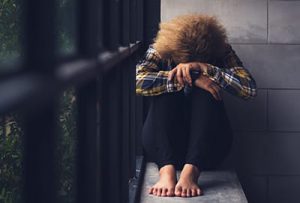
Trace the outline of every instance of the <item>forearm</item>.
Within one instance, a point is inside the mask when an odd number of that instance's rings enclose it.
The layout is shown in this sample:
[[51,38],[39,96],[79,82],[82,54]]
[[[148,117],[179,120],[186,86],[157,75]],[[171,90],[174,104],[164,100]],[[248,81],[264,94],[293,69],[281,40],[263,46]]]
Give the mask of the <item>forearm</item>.
[[208,67],[206,72],[203,73],[207,75],[207,76],[215,82],[223,89],[234,95],[242,98],[246,100],[250,99],[255,97],[257,93],[256,87],[256,83],[254,79],[251,75],[249,71],[243,67],[232,67],[227,69],[223,69],[219,67],[208,64],[207,68]]
[[183,88],[178,82],[175,78],[168,80],[169,72],[165,67],[161,67],[162,61],[161,57],[155,49],[150,45],[143,58],[139,62],[136,66],[136,94],[146,96],[154,96],[159,95],[165,93],[175,92],[179,91]]
[[169,71],[160,71],[156,72],[146,72],[140,73],[136,75],[136,94],[144,96],[156,96],[161,94],[175,92],[180,91],[183,87],[177,82],[176,78],[172,79],[173,80],[168,80],[168,75]]

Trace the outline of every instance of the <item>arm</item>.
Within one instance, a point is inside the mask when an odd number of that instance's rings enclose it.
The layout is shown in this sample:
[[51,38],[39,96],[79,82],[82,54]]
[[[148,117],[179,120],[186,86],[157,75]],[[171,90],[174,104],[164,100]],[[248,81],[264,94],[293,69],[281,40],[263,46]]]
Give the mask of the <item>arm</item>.
[[207,68],[204,72],[208,77],[219,85],[223,89],[234,95],[242,98],[245,100],[250,99],[255,97],[257,93],[256,87],[256,83],[254,79],[248,70],[244,68],[242,63],[230,45],[228,45],[227,51],[224,60],[224,69],[207,63]]
[[161,63],[161,58],[156,50],[150,45],[143,58],[139,62],[136,66],[136,94],[146,96],[154,96],[159,95],[164,93],[180,91],[183,87],[177,82],[176,78],[168,80],[169,71],[163,71],[159,66],[160,61]]

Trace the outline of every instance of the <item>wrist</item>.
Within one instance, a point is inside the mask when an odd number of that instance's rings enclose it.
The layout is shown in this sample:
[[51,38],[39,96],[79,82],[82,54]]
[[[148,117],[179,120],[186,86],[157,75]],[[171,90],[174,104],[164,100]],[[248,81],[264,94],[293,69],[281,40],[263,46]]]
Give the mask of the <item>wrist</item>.
[[204,74],[207,73],[208,69],[208,67],[206,63],[201,63],[200,61],[199,66],[201,68],[199,68],[202,74],[203,72]]
[[209,77],[213,77],[216,73],[216,71],[214,67],[210,64],[206,64],[204,65],[205,69],[204,67],[202,74]]

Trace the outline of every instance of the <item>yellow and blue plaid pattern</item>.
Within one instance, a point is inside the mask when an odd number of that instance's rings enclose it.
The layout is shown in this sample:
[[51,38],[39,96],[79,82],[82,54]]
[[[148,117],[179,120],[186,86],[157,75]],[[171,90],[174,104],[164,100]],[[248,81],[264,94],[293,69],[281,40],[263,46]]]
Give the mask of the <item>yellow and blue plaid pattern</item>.
[[[168,81],[168,72],[173,68],[170,66],[163,65],[161,58],[156,50],[150,45],[143,58],[139,62],[136,66],[136,94],[146,96],[154,96],[166,93],[179,91],[183,89],[183,86],[180,85],[174,76],[173,80]],[[255,97],[257,92],[256,87],[256,83],[254,79],[246,68],[244,68],[242,63],[230,45],[228,45],[227,51],[225,57],[222,62],[223,66],[222,68],[208,63],[210,69],[214,71],[208,71],[208,77],[219,85],[223,89],[236,96],[238,96],[246,100]],[[209,75],[212,73],[214,73],[213,75]]]

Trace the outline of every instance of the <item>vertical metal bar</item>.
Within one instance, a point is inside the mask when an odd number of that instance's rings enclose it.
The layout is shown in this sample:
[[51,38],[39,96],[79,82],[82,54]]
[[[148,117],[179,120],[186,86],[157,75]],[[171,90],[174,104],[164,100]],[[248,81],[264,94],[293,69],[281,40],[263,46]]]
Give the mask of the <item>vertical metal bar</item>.
[[136,146],[136,155],[138,156],[142,155],[142,140],[141,136],[143,124],[143,98],[141,97],[136,97],[136,110],[135,108],[136,114],[136,142],[135,140]]
[[121,45],[126,46],[130,43],[130,1],[128,0],[122,0],[121,18]]
[[[92,203],[100,201],[100,176],[99,139],[99,132],[97,129],[97,80],[93,79],[77,89],[78,103],[78,117],[77,121],[78,131],[78,160],[77,188],[77,203],[90,202]],[[90,58],[97,56],[99,48],[97,41],[99,38],[98,34],[101,24],[99,14],[101,12],[101,1],[97,0],[78,0],[79,10],[79,40],[78,42],[79,52],[82,56]]]
[[79,43],[78,41],[79,51],[81,55],[88,57],[93,57],[97,55],[98,48],[97,43],[96,43],[99,38],[98,37],[99,28],[101,25],[100,23],[99,12],[103,12],[101,10],[101,1],[95,0],[77,0],[79,1],[78,6],[79,4],[79,27],[78,25],[79,31]]
[[131,81],[129,85],[130,87],[130,112],[130,177],[134,177],[135,176],[136,162],[136,153],[135,155],[136,149],[136,139],[135,141],[136,133],[136,128],[135,126],[136,122],[136,117],[135,110],[136,106],[135,99],[135,61],[136,59],[134,55],[132,55],[130,59],[130,68],[128,72],[129,76]]
[[122,202],[121,189],[121,159],[122,157],[121,152],[122,128],[121,89],[121,75],[118,68],[114,68],[116,69],[103,77],[103,84],[105,84],[105,88],[102,88],[102,96],[100,105],[101,109],[101,131],[100,129],[101,137],[101,158],[102,162],[101,169],[101,181],[103,193],[101,200],[104,202],[117,203]]
[[[37,203],[41,202],[50,203],[56,202],[56,179],[54,158],[56,121],[55,120],[55,110],[56,100],[52,99],[45,104],[24,113],[24,194],[24,202],[29,203]],[[53,72],[55,44],[54,31],[54,15],[55,1],[49,0],[26,0],[24,14],[24,36],[23,40],[24,46],[24,62],[27,70],[47,74],[50,78]]]
[[82,87],[78,89],[77,97],[78,101],[78,168],[77,201],[78,203],[87,202],[99,202],[99,179],[100,181],[99,172],[100,167],[99,164],[99,134],[97,128],[97,87],[96,80],[95,79]]
[[25,3],[25,12],[24,10],[25,17],[25,21],[24,25],[25,35],[23,43],[25,48],[25,64],[27,69],[44,72],[52,71],[54,60],[53,61],[55,47],[54,22],[55,17],[54,15],[55,1],[49,0],[39,1],[41,0],[26,0]]
[[104,8],[103,12],[104,26],[104,43],[105,47],[109,50],[115,50],[117,49],[119,45],[121,40],[120,35],[120,25],[119,27],[120,21],[120,16],[119,18],[120,12],[120,5],[119,0],[104,0]]
[[130,123],[129,119],[130,115],[130,88],[129,88],[131,78],[129,74],[128,73],[129,67],[130,69],[129,63],[129,59],[126,59],[122,64],[122,70],[121,68],[122,78],[122,113],[123,111],[122,123],[123,127],[122,132],[123,133],[122,140],[122,165],[121,170],[122,176],[121,174],[122,180],[121,182],[122,188],[121,187],[122,192],[122,196],[124,200],[124,202],[128,202],[128,192],[129,188],[128,185],[128,181],[130,177],[129,171],[130,163],[129,155],[130,149]]
[[160,19],[160,4],[161,0],[144,0],[144,24],[145,22],[144,31],[144,35],[143,40],[144,38],[144,44],[147,45],[151,43],[152,43],[153,39],[155,36],[158,30]]
[[[136,123],[135,145],[136,147],[135,150],[135,155],[142,155],[142,140],[141,135],[143,124],[143,99],[144,98],[135,96],[136,106],[135,104],[136,119],[135,121]],[[144,15],[145,15],[144,8],[144,0],[140,0],[136,3],[138,3],[137,8],[138,6],[138,11],[137,16],[138,14],[137,31],[137,40],[142,41],[143,41],[144,33],[144,20],[145,22]],[[136,59],[139,59],[140,54],[139,53],[135,53],[135,55]],[[133,80],[134,82],[135,80],[135,74]],[[135,83],[134,85],[134,93],[135,91]],[[137,60],[135,60],[135,64],[137,61]]]
[[98,0],[98,10],[97,17],[95,21],[98,22],[97,25],[97,44],[98,50],[99,52],[103,50],[103,45],[104,47],[103,42],[104,42],[103,29],[104,28],[103,25],[104,24],[103,21],[103,13],[105,9],[103,6],[103,0]]
[[137,10],[137,0],[130,0],[130,41],[131,43],[135,43],[137,38],[137,14],[136,16]]
[[24,161],[25,175],[24,173],[25,183],[24,187],[25,203],[39,203],[41,202],[50,203],[56,202],[56,178],[54,166],[55,132],[55,117],[56,119],[55,112],[54,100],[43,106],[39,109],[32,110],[24,116],[24,120],[25,124],[24,128],[25,140],[24,138],[25,150],[25,157]]
[[143,10],[144,6],[143,3],[144,5],[144,0],[138,0],[137,3],[137,39],[138,41],[142,41],[143,39],[143,27],[144,17]]

